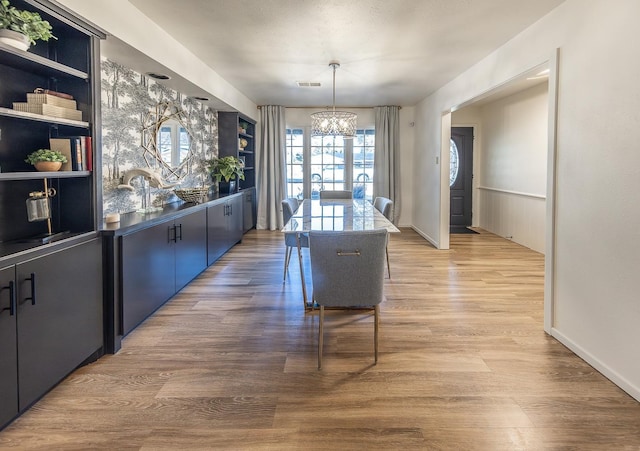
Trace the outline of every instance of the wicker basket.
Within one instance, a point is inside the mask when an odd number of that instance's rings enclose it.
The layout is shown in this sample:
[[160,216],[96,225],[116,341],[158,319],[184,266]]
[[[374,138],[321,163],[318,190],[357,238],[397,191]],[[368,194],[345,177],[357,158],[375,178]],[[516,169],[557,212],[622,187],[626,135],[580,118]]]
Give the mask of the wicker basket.
[[197,203],[201,203],[207,198],[209,189],[208,187],[200,187],[198,188],[191,188],[175,189],[174,191],[175,195],[185,202]]

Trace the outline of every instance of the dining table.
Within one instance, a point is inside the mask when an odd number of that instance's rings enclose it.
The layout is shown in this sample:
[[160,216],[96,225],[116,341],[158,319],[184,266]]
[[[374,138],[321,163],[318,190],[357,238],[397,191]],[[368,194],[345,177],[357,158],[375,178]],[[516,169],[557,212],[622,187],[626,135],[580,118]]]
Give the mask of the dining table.
[[[364,231],[384,228],[390,233],[400,233],[399,229],[379,211],[375,208],[371,202],[365,199],[304,199],[298,209],[280,231],[285,232],[295,232],[300,256],[300,235],[312,231]],[[313,310],[313,301],[308,301],[304,273],[301,274],[303,297],[305,310]]]

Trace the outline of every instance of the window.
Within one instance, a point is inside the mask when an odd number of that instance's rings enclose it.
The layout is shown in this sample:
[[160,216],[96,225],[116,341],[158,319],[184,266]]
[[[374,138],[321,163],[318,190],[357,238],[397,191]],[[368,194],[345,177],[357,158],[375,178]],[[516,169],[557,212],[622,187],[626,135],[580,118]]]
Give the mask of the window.
[[373,172],[375,133],[374,129],[365,129],[357,130],[355,139],[346,139],[339,137],[310,136],[309,129],[295,128],[286,130],[286,162],[287,190],[288,196],[300,199],[305,198],[318,198],[320,190],[352,190],[355,198],[364,198],[372,200],[373,190]]
[[450,188],[455,183],[458,177],[459,167],[459,155],[457,146],[451,138],[450,143]]

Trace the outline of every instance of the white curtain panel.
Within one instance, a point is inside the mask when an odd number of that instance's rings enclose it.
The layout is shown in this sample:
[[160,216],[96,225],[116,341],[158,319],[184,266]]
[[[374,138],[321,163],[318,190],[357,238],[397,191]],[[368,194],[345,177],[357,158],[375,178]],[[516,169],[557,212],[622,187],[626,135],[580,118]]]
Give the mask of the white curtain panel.
[[281,201],[286,197],[285,164],[285,139],[286,134],[285,117],[285,108],[281,106],[269,106],[261,106],[260,113],[260,128],[261,132],[258,150],[256,155],[257,167],[256,179],[258,200],[257,205],[257,229],[277,230],[283,227],[281,208]]
[[399,113],[400,107],[396,106],[381,106],[374,108],[375,114],[375,139],[374,172],[373,195],[387,197],[393,201],[393,220],[399,217],[400,209],[400,186],[399,137]]

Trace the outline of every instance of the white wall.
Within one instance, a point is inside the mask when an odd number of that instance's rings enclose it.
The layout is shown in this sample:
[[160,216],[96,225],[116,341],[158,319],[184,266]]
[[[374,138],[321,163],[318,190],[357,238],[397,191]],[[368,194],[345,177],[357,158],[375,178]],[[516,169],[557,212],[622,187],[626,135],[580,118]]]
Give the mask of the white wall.
[[536,86],[478,107],[467,107],[452,113],[453,126],[469,126],[469,122],[476,124],[474,146],[474,196],[473,223],[484,229],[542,253],[545,247],[545,207],[547,172],[547,144],[548,92],[547,83],[541,83]]
[[[403,107],[400,111],[400,171],[402,175],[400,190],[400,199],[396,201],[395,211],[396,217],[396,224],[402,227],[408,227],[412,225],[413,181],[412,165],[414,146],[414,111],[414,107]],[[310,125],[310,114],[322,109],[302,108],[286,108],[286,124],[290,127],[302,127]],[[353,108],[341,109],[358,114],[357,122],[358,127],[373,127],[375,123],[375,116],[373,108]]]
[[[555,207],[554,223],[548,217],[547,230],[552,255],[547,255],[546,304],[552,308],[551,333],[630,394],[640,401],[640,360],[637,348],[640,338],[640,307],[637,278],[640,265],[640,173],[640,155],[636,144],[640,138],[640,89],[640,59],[630,57],[630,48],[640,40],[640,30],[636,25],[640,12],[640,3],[636,0],[616,0],[615,5],[605,0],[569,0],[440,89],[416,106],[416,141],[424,147],[416,151],[414,175],[424,175],[427,183],[414,185],[422,201],[414,201],[414,227],[439,243],[442,239],[440,227],[441,202],[440,179],[443,169],[434,161],[441,148],[443,113],[552,58],[559,47],[558,100],[556,137],[555,192],[549,192]],[[448,156],[443,152],[442,165],[448,166]]]

